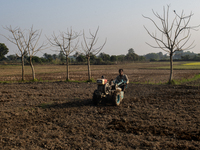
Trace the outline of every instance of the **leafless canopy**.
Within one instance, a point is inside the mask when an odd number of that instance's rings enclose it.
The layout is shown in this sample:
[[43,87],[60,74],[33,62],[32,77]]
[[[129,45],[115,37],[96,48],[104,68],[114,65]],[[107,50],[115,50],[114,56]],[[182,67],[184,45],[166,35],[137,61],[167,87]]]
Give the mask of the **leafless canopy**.
[[80,35],[80,33],[74,32],[72,31],[72,27],[69,31],[69,29],[67,29],[67,32],[60,32],[60,35],[58,36],[56,36],[54,32],[52,36],[53,39],[51,39],[47,38],[51,45],[57,47],[59,47],[62,52],[67,56],[68,56],[75,51],[76,51],[78,46],[79,40],[77,40],[77,42],[73,45],[72,46],[72,41],[79,37]]
[[188,50],[193,48],[194,46],[194,41],[189,44],[190,45],[187,44],[191,37],[191,30],[196,30],[198,26],[189,26],[189,23],[193,14],[192,12],[187,16],[184,15],[184,11],[182,11],[181,15],[178,15],[174,9],[175,17],[170,24],[169,17],[169,8],[170,6],[168,4],[167,9],[166,11],[164,6],[163,11],[163,16],[160,15],[152,10],[154,15],[161,21],[161,27],[159,27],[157,23],[152,19],[148,17],[144,16],[142,17],[149,19],[155,26],[160,33],[161,33],[161,37],[157,37],[157,33],[150,33],[148,29],[144,26],[144,27],[149,35],[155,40],[158,46],[153,46],[147,43],[149,45],[154,48],[160,48],[165,51],[170,53],[172,52],[184,50]]
[[[26,54],[28,53],[30,57],[34,55],[39,51],[43,49],[42,48],[46,45],[42,44],[41,46],[37,47],[38,46],[38,42],[41,36],[42,30],[33,30],[33,25],[30,30],[27,31],[27,30],[21,30],[19,27],[13,28],[10,26],[8,27],[4,27],[4,29],[5,29],[12,33],[12,36],[9,36],[7,37],[3,35],[6,39],[17,46],[21,54],[21,55]],[[26,31],[29,34],[25,34]]]
[[29,38],[30,38],[32,39],[30,43],[28,44],[31,46],[28,46],[28,52],[30,57],[34,56],[35,54],[42,50],[47,49],[45,48],[46,44],[43,43],[42,45],[38,46],[38,43],[42,33],[42,30],[35,30],[34,32],[33,28],[33,26],[29,32]]
[[91,53],[95,55],[96,55],[102,50],[106,43],[107,39],[105,41],[103,45],[96,48],[93,47],[96,45],[96,44],[98,40],[97,35],[99,28],[100,27],[98,27],[95,33],[96,34],[91,33],[91,31],[89,31],[91,37],[90,38],[86,38],[90,41],[89,42],[88,44],[85,36],[84,30],[83,33],[84,45],[82,42],[81,44],[82,48],[86,55],[86,57],[90,57],[90,55]]

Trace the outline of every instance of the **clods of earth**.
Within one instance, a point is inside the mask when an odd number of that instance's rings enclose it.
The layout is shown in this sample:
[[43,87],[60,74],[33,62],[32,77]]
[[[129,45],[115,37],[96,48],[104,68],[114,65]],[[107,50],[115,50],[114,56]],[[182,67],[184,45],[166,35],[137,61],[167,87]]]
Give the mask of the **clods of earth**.
[[145,149],[200,149],[200,91],[199,86],[185,85],[157,85],[129,84],[125,97],[119,106],[113,106],[108,103],[104,103],[94,106],[92,102],[92,96],[96,87],[96,83],[85,83],[53,82],[41,83],[22,83],[0,84],[0,149],[28,149],[33,150],[37,149],[41,150],[58,149]]

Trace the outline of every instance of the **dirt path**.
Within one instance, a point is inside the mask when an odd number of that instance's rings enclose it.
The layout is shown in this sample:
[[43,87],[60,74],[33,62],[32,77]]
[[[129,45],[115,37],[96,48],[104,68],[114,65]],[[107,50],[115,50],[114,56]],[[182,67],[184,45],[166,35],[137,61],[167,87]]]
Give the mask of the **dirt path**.
[[181,85],[177,86],[161,85],[140,85],[130,84],[125,94],[125,98],[118,108],[107,104],[103,104],[98,106],[94,106],[91,101],[93,92],[96,88],[96,84],[80,83],[75,83],[55,82],[53,83],[36,83],[14,84],[0,84],[0,149],[47,149],[200,149],[200,91],[198,86],[193,86]]

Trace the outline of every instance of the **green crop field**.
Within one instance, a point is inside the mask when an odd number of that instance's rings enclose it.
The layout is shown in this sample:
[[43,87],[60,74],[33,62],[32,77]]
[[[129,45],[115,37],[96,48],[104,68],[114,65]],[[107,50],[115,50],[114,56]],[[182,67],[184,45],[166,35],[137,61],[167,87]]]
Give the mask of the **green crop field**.
[[[184,62],[173,62],[173,69],[179,70],[177,69],[184,70],[199,70],[200,68],[200,62],[188,62],[182,61]],[[152,69],[170,69],[169,63],[167,63],[168,65],[156,67],[152,67]]]

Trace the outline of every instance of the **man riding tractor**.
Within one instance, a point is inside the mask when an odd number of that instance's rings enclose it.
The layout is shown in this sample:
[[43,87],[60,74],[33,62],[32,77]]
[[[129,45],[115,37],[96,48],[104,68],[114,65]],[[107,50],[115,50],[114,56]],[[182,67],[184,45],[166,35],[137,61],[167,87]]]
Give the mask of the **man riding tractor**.
[[111,80],[110,82],[102,76],[102,78],[97,80],[97,89],[94,91],[93,96],[93,101],[95,105],[96,105],[102,101],[104,99],[112,102],[114,106],[115,105],[118,106],[124,97],[124,92],[126,87],[127,89],[127,85],[129,82],[127,75],[123,74],[123,69],[119,69],[119,74],[116,78],[115,80]]
[[126,89],[129,82],[128,76],[124,74],[123,73],[123,69],[119,69],[119,75],[116,77],[115,82],[116,83],[120,83],[118,82],[124,81],[125,83],[119,86],[122,90],[122,91],[126,91],[124,90]]

